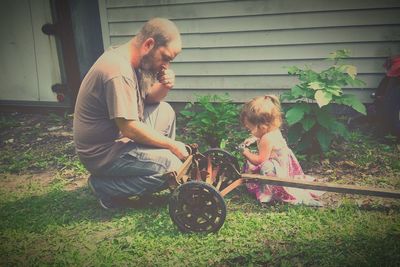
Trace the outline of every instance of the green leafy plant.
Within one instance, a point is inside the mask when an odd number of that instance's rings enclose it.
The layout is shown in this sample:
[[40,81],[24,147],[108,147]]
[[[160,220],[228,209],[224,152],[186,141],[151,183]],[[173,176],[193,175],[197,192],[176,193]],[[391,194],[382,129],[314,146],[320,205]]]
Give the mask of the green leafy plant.
[[244,132],[240,132],[239,119],[239,111],[240,106],[236,104],[230,99],[228,94],[223,95],[212,95],[198,96],[196,103],[188,103],[180,113],[182,116],[181,122],[185,125],[183,130],[186,141],[199,143],[199,144],[214,148],[227,148],[237,144],[243,140],[240,139],[244,138]]
[[281,95],[281,100],[287,100],[294,103],[286,112],[285,117],[289,126],[288,139],[290,144],[297,144],[296,150],[303,152],[313,153],[318,152],[325,152],[329,149],[333,139],[338,136],[348,138],[348,131],[345,125],[339,121],[333,113],[333,107],[335,104],[348,106],[361,113],[366,114],[365,106],[354,95],[344,93],[343,87],[348,86],[358,86],[365,85],[364,82],[356,78],[357,70],[355,66],[342,63],[344,58],[349,58],[349,50],[339,50],[330,54],[328,60],[333,61],[332,65],[326,69],[318,72],[309,68],[301,69],[295,66],[289,68],[288,73],[297,76],[300,82],[291,88],[291,90]]

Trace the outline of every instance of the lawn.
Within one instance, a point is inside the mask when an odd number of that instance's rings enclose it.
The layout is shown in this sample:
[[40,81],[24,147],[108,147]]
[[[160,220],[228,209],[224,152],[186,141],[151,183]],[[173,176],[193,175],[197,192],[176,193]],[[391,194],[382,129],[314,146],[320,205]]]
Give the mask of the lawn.
[[[326,193],[323,198],[326,207],[321,208],[287,205],[261,206],[241,188],[229,194],[225,199],[228,211],[225,224],[217,234],[181,234],[168,216],[168,201],[170,193],[166,190],[146,200],[140,199],[133,200],[136,208],[113,211],[103,211],[86,185],[88,174],[75,156],[71,130],[72,116],[13,114],[0,114],[1,145],[0,166],[0,266],[36,266],[40,265],[71,266],[249,266],[400,266],[400,201],[374,197]],[[328,182],[369,186],[400,190],[400,147],[390,138],[376,138],[353,128],[349,141],[334,143],[333,149],[322,159],[307,159],[299,157],[308,174],[317,176]]]

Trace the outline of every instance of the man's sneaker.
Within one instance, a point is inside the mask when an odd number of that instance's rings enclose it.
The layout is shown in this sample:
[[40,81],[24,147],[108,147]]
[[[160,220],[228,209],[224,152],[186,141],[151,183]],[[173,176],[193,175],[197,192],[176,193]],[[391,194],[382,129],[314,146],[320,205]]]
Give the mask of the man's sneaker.
[[98,198],[98,201],[100,205],[103,209],[108,210],[118,208],[115,204],[111,199],[106,199]]
[[92,183],[92,179],[94,179],[90,176],[89,175],[88,182],[88,186],[92,192],[98,199],[98,201],[101,207],[106,210],[121,208],[128,206],[126,204],[128,199],[120,198],[100,198],[98,193],[96,191]]

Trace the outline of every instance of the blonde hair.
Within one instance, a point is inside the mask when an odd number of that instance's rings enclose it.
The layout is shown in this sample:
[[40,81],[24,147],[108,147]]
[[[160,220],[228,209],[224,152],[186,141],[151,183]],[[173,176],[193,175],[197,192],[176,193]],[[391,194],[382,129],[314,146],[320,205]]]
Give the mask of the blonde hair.
[[241,123],[244,125],[245,121],[258,126],[263,125],[267,126],[268,131],[270,131],[280,127],[282,124],[282,118],[280,102],[277,96],[271,95],[266,95],[264,96],[256,97],[244,104],[240,116]]

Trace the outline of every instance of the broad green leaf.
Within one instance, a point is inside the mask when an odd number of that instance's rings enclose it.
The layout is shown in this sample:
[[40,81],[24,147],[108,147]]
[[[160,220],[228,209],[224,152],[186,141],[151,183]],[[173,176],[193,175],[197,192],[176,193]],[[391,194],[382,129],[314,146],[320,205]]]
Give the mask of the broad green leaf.
[[285,116],[287,121],[289,125],[292,125],[298,122],[302,119],[304,115],[304,111],[294,108],[291,109],[287,111],[286,116]]
[[297,73],[300,69],[299,68],[295,66],[292,66],[288,68],[288,74],[294,75],[297,74]]
[[321,111],[316,113],[317,118],[317,122],[322,126],[327,129],[330,130],[333,126],[336,120],[335,120],[333,116],[328,113],[327,111],[321,110],[319,110]]
[[316,72],[310,69],[304,71],[302,75],[300,75],[300,79],[306,82],[314,82],[318,81],[319,77],[319,74]]
[[341,98],[337,100],[337,103],[346,105],[351,107],[362,114],[366,115],[366,108],[364,104],[360,102],[356,96],[351,94],[346,94],[341,97]]
[[320,145],[322,151],[325,152],[329,150],[331,142],[333,138],[332,134],[325,130],[325,129],[322,128],[318,130],[317,135],[317,139]]
[[298,122],[303,118],[305,113],[309,112],[310,108],[307,104],[297,104],[287,111],[285,116],[287,121],[289,125],[292,125]]
[[302,125],[304,130],[307,132],[316,124],[316,120],[315,119],[308,116],[304,118],[301,122]]
[[330,53],[329,59],[335,60],[344,58],[348,58],[350,53],[350,50],[344,49],[340,50],[338,50],[334,52]]
[[332,99],[332,94],[327,92],[325,92],[321,90],[317,90],[317,91],[314,96],[317,103],[319,107],[322,107],[328,104],[329,104]]
[[358,87],[365,86],[366,84],[365,82],[361,80],[356,78],[357,79],[353,79],[350,77],[346,77],[348,78],[344,81],[348,84],[352,86]]
[[349,133],[345,125],[337,121],[334,124],[334,133],[339,135],[346,139],[348,139],[349,135]]
[[334,70],[337,71],[345,73],[347,68],[347,65],[340,65],[336,66],[336,64]]
[[291,95],[295,98],[306,97],[306,90],[300,86],[299,85],[295,85],[295,86],[291,88]]
[[281,103],[286,100],[293,100],[295,99],[291,93],[292,92],[285,92],[280,95],[280,99]]
[[179,114],[181,114],[186,117],[190,117],[194,115],[196,113],[187,110],[183,110],[179,112],[181,113]]
[[341,87],[336,85],[333,85],[326,88],[327,93],[328,92],[335,96],[340,96],[342,95],[342,91]]
[[309,84],[308,82],[308,87],[314,90],[324,89],[322,88],[324,88],[324,84],[323,84],[319,82],[310,82]]

